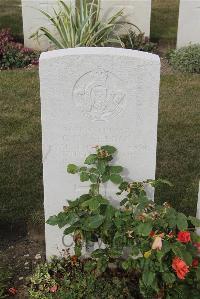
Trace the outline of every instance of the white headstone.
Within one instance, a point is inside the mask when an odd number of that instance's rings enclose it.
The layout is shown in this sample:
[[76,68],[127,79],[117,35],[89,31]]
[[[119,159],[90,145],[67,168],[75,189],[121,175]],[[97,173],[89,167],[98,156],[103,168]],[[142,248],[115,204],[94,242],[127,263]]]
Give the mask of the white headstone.
[[139,27],[139,28],[148,38],[150,35],[150,31],[151,9],[151,0],[101,0],[101,15],[106,19],[108,18],[115,13],[120,10],[123,9],[124,14],[125,16],[124,20],[132,23]]
[[200,0],[180,0],[179,17],[178,27],[177,44],[177,48],[183,47],[184,46],[188,46],[191,42],[191,44],[195,44],[200,43]]
[[[67,164],[72,163],[82,165],[85,157],[94,150],[93,145],[113,145],[118,149],[117,162],[126,168],[125,175],[135,180],[155,179],[157,127],[160,69],[160,61],[158,56],[148,53],[123,49],[111,48],[76,48],[46,52],[40,56],[40,76],[42,121],[44,200],[46,220],[50,216],[58,213],[66,203],[66,200],[75,198],[79,195],[88,192],[87,184],[80,184],[78,176],[67,174]],[[47,256],[58,253],[57,248],[62,248],[62,232],[56,227],[46,225],[46,246]],[[108,197],[118,190],[110,185],[103,191]],[[71,240],[66,237],[66,243],[71,245]]]
[[[46,51],[48,49],[52,47],[52,45],[46,37],[43,37],[38,40],[30,39],[30,36],[38,30],[38,28],[42,26],[47,28],[54,33],[54,29],[47,17],[43,15],[39,10],[43,10],[51,15],[52,13],[53,15],[53,9],[59,8],[58,7],[58,1],[56,0],[22,0],[22,10],[23,22],[24,44],[25,46],[36,50]],[[73,5],[75,0],[65,0],[65,3],[71,4]]]

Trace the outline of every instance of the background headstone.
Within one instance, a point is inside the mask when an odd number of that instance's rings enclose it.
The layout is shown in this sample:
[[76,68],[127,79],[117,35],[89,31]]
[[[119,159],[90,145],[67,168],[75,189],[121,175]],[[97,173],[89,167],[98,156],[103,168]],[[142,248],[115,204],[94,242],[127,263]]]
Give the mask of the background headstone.
[[[102,17],[106,19],[108,18],[114,13],[122,9],[124,9],[124,16],[123,20],[130,22],[134,24],[144,33],[146,37],[150,37],[150,31],[151,9],[151,0],[102,0],[101,3],[101,13]],[[130,27],[133,28],[134,31],[134,27]],[[138,33],[137,29],[136,32]]]
[[177,44],[177,48],[183,47],[184,46],[188,46],[190,43],[195,44],[200,43],[200,0],[180,0],[179,17],[178,27]]
[[[46,218],[59,212],[66,203],[66,199],[73,199],[88,190],[88,185],[79,182],[78,176],[67,174],[67,164],[74,163],[79,165],[83,163],[85,157],[94,150],[93,145],[114,145],[118,150],[117,163],[125,167],[125,176],[136,180],[155,179],[158,106],[160,70],[160,61],[158,56],[149,53],[115,48],[76,48],[46,52],[42,54],[40,60],[40,75],[43,147],[43,169],[45,214]],[[62,232],[56,227],[46,225],[46,245],[47,257],[58,252],[57,247],[62,249]],[[102,192],[112,200],[112,195],[118,190],[109,184]],[[73,244],[68,236],[65,240],[65,244]]]
[[[50,21],[38,10],[43,10],[48,13],[51,14],[53,13],[53,9],[56,9],[58,1],[56,0],[22,0],[22,8],[23,22],[24,44],[27,48],[28,47],[32,48],[36,50],[40,50],[44,51],[52,47],[51,43],[50,43],[46,37],[43,37],[39,39],[39,41],[30,38],[31,35],[36,32],[38,28],[42,26],[47,28],[51,31],[53,32],[53,27],[50,23]],[[71,2],[73,6],[75,0],[65,0],[66,4]]]

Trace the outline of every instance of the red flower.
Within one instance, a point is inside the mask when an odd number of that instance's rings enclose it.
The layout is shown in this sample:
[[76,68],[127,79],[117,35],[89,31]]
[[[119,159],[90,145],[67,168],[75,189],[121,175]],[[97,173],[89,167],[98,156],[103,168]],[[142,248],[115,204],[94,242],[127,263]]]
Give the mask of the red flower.
[[154,237],[155,236],[155,232],[153,231],[151,231],[149,235],[149,237]]
[[182,243],[187,243],[191,242],[191,238],[190,233],[191,232],[183,231],[178,233],[178,238],[176,239]]
[[16,288],[9,288],[8,292],[12,295],[13,295],[13,296],[17,294],[17,292]]
[[184,261],[179,258],[180,257],[175,257],[172,262],[172,267],[175,271],[179,279],[184,280],[187,273],[189,272],[188,268],[189,268]]
[[55,293],[57,291],[58,287],[59,286],[55,285],[54,286],[49,289],[49,290],[51,293]]
[[197,258],[195,259],[194,259],[192,263],[192,267],[197,268],[199,264],[199,260]]

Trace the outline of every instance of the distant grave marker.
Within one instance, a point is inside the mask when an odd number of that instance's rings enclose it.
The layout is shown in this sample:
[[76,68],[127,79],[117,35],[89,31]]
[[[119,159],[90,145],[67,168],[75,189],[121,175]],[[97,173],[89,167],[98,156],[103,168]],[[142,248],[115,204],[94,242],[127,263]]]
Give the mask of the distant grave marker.
[[180,0],[179,17],[178,27],[177,44],[177,48],[183,47],[184,46],[188,46],[191,42],[191,44],[195,44],[200,43],[200,0]]

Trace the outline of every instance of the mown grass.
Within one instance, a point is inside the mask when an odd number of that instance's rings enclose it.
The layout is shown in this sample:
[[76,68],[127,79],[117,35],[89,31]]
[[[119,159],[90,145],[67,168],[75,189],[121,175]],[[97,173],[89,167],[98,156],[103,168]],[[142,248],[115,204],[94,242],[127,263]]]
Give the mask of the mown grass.
[[200,119],[199,115],[200,107],[200,75],[182,74],[175,74],[171,75],[166,75],[161,78],[159,115],[158,134],[157,169],[157,177],[167,178],[175,185],[171,188],[166,188],[161,192],[157,192],[157,201],[170,201],[178,210],[195,215],[196,211],[196,206],[198,195],[198,186],[200,163],[199,155],[200,151]]
[[177,36],[178,17],[179,11],[179,0],[152,0],[152,5],[151,26],[151,37],[152,41],[156,41],[157,42],[159,41],[170,46],[174,46],[176,44]]
[[0,108],[1,112],[0,119],[0,167],[1,171],[0,182],[0,220],[4,222],[9,221],[15,221],[28,218],[29,214],[33,214],[35,210],[42,209],[43,205],[42,184],[41,140],[40,111],[38,70],[14,70],[12,71],[5,71],[0,73]]
[[21,0],[0,0],[0,30],[4,28],[10,28],[12,33],[16,40],[21,41],[23,41],[23,32],[22,19],[21,4]]
[[[40,109],[39,94],[39,83],[37,70],[15,70],[11,71],[5,71],[0,73],[0,107],[1,111],[0,120],[0,167],[1,171],[0,182],[0,219],[5,222],[26,219],[37,210],[42,211],[43,207],[41,143]],[[194,214],[196,213],[196,209],[198,186],[198,175],[200,167],[200,161],[199,157],[200,147],[200,120],[199,116],[200,106],[199,98],[200,96],[200,75],[173,75],[163,75],[161,79],[158,136],[157,177],[167,178],[175,184],[173,188],[165,188],[157,193],[156,197],[158,201],[170,201],[178,210]]]

